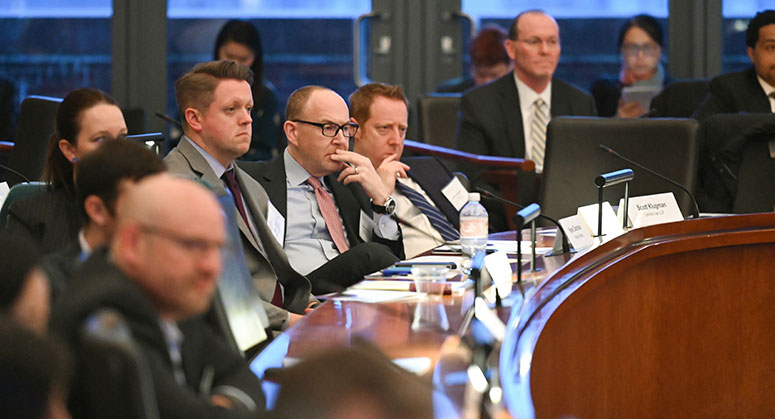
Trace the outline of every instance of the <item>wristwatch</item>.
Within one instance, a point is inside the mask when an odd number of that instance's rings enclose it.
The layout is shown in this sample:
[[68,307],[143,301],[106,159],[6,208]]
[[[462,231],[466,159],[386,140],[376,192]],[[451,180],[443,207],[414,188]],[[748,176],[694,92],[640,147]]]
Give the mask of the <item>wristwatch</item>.
[[377,205],[371,199],[371,207],[373,211],[379,214],[383,214],[392,215],[395,211],[396,207],[396,203],[394,199],[390,194],[383,205]]

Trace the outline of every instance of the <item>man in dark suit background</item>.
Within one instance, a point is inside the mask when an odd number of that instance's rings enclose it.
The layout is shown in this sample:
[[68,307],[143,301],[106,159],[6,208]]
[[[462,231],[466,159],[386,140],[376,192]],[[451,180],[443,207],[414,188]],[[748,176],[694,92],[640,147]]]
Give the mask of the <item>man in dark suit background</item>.
[[747,54],[753,65],[744,71],[726,74],[718,76],[711,80],[709,92],[704,101],[692,116],[702,122],[714,114],[743,112],[752,113],[767,113],[775,111],[775,40],[775,10],[766,10],[758,13],[749,23],[746,33]]
[[[224,339],[208,326],[200,316],[209,309],[221,269],[221,250],[226,241],[225,224],[221,208],[210,191],[193,181],[161,174],[148,177],[128,189],[117,210],[117,227],[109,249],[96,252],[85,262],[80,272],[79,287],[69,289],[54,310],[52,328],[75,346],[73,353],[82,354],[79,336],[86,318],[101,309],[113,309],[122,315],[153,382],[152,387],[161,418],[254,418],[265,406],[260,384],[241,355],[229,348]],[[92,407],[103,401],[89,398],[87,388],[104,385],[119,389],[119,383],[90,383],[88,368],[95,368],[88,358],[79,357],[76,386],[73,390],[71,403],[76,417],[91,417]]]
[[463,151],[484,155],[525,158],[535,161],[538,172],[542,170],[545,142],[546,125],[551,117],[562,115],[595,116],[594,99],[587,93],[553,76],[560,57],[560,38],[558,25],[552,17],[540,11],[530,10],[518,15],[513,21],[505,44],[507,52],[514,63],[514,71],[489,84],[474,89],[463,95],[457,137],[458,148]]
[[433,157],[414,157],[402,158],[405,137],[408,126],[408,113],[407,100],[400,85],[392,86],[372,82],[357,89],[350,97],[350,113],[352,122],[360,125],[354,137],[354,151],[369,158],[386,187],[395,198],[397,205],[395,214],[402,226],[403,243],[407,257],[412,257],[449,241],[459,239],[459,210],[466,201],[467,192],[441,161]]
[[179,113],[183,119],[184,135],[177,146],[164,159],[170,172],[199,179],[222,191],[228,187],[235,199],[235,209],[247,265],[262,300],[273,330],[282,330],[300,318],[317,300],[311,296],[309,281],[293,269],[267,222],[267,215],[271,211],[266,191],[233,161],[248,151],[251,139],[251,111],[253,104],[251,89],[252,73],[250,69],[230,61],[215,61],[200,64],[181,77],[175,84]]
[[314,293],[339,290],[361,280],[364,275],[386,267],[404,256],[401,231],[396,221],[389,216],[394,212],[395,201],[366,157],[347,150],[349,138],[357,131],[357,125],[350,124],[347,104],[336,92],[322,86],[307,86],[296,90],[289,96],[284,127],[288,145],[284,152],[270,162],[247,164],[243,166],[265,189],[273,205],[279,212],[280,228],[284,237],[283,247],[293,267],[310,278]]

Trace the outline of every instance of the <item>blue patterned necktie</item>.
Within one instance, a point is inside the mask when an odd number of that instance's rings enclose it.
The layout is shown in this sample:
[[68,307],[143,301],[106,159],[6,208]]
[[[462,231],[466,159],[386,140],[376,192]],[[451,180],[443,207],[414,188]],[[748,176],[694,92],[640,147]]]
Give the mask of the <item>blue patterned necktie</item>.
[[414,204],[425,215],[426,215],[433,226],[440,234],[445,241],[453,241],[459,239],[459,233],[443,214],[426,200],[424,196],[410,187],[397,181],[396,188]]

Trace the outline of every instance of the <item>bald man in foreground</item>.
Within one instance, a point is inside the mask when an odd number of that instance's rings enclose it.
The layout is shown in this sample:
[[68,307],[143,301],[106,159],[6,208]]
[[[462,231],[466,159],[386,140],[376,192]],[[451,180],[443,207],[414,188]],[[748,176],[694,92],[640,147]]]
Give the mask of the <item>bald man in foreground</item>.
[[[75,346],[75,353],[80,354],[78,335],[84,320],[90,315],[103,308],[115,309],[124,317],[138,346],[150,369],[161,418],[231,418],[256,417],[263,408],[264,402],[260,384],[243,359],[228,347],[222,337],[218,335],[199,317],[209,309],[221,266],[221,250],[226,240],[223,213],[213,194],[193,181],[156,174],[130,188],[117,210],[116,232],[108,250],[95,253],[85,262],[81,273],[82,285],[65,294],[55,310],[56,318],[53,328]],[[93,400],[82,397],[84,388],[90,384],[77,379],[80,388],[73,389],[72,404],[75,417],[89,417]],[[79,358],[77,364],[76,375],[89,367],[89,359]]]

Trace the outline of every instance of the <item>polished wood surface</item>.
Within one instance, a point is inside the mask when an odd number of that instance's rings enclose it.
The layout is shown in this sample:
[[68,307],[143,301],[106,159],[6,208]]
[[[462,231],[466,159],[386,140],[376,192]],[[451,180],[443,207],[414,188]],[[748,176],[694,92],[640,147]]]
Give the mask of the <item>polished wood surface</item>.
[[[477,184],[479,180],[497,188],[497,192],[506,199],[515,202],[535,202],[540,185],[540,175],[535,173],[535,163],[530,160],[518,158],[479,155],[447,148],[409,140],[405,140],[404,147],[415,154],[433,156],[454,161],[457,167],[472,177],[471,170],[465,170],[465,168],[477,167],[475,179],[470,179],[472,183]],[[512,206],[505,206],[505,217],[511,230],[515,228],[512,219],[518,209]]]
[[504,168],[519,169],[522,171],[535,171],[535,165],[534,161],[518,158],[502,157],[482,155],[478,155],[453,149],[432,145],[410,140],[404,140],[404,146],[406,149],[421,155],[425,155],[448,158],[490,168]]
[[[370,342],[391,359],[408,358],[425,358],[429,369],[422,376],[435,390],[434,408],[456,417],[462,409],[464,382],[460,379],[469,361],[466,357],[465,349],[456,344],[456,338],[466,312],[473,302],[473,296],[470,290],[463,295],[448,295],[441,297],[431,297],[421,300],[375,304],[350,301],[327,301],[294,326],[285,331],[266,347],[251,363],[251,369],[259,376],[271,381],[271,374],[265,376],[266,369],[280,367],[317,351],[340,346],[352,346],[362,339]],[[542,278],[565,263],[569,255],[538,259],[536,279]],[[526,281],[515,285],[515,292],[505,304],[518,306],[538,282]],[[549,228],[538,233],[539,246],[552,246],[555,233]],[[276,388],[270,381],[264,385],[270,403]],[[498,313],[504,322],[509,319],[510,308],[501,308]],[[495,239],[514,239],[514,232],[490,236]],[[527,230],[522,238],[528,240]],[[444,399],[440,404],[438,398]]]
[[775,214],[756,214],[685,221],[633,230],[575,258],[548,277],[526,301],[519,315],[513,319],[501,353],[501,375],[510,412],[518,417],[774,417],[775,409],[771,395],[775,379],[775,285]]
[[4,141],[0,141],[0,152],[8,152],[12,151],[14,147],[14,143],[12,142]]

